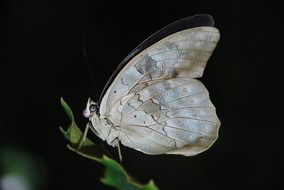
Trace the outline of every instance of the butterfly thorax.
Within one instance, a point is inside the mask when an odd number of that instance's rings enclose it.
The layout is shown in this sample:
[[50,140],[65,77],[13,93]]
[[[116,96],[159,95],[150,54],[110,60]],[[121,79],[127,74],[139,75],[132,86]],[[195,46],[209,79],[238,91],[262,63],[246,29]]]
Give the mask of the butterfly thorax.
[[119,135],[119,128],[115,126],[112,122],[105,117],[99,116],[97,114],[93,114],[90,120],[95,131],[96,131],[96,135],[102,139],[102,140],[107,141],[108,144],[112,146],[116,146],[117,143],[115,143]]

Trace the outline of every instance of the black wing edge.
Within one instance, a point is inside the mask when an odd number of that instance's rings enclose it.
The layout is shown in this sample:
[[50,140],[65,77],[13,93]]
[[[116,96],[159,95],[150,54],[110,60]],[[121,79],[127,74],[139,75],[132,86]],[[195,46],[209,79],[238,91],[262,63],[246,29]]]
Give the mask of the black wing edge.
[[160,40],[168,36],[177,32],[191,28],[202,26],[214,26],[214,20],[212,16],[207,14],[197,14],[199,15],[194,15],[189,17],[183,18],[172,23],[164,27],[153,34],[145,40],[129,53],[125,59],[121,62],[111,76],[104,88],[100,96],[99,103],[100,104],[103,97],[108,88],[109,87],[116,76],[120,71],[131,59],[144,50]]

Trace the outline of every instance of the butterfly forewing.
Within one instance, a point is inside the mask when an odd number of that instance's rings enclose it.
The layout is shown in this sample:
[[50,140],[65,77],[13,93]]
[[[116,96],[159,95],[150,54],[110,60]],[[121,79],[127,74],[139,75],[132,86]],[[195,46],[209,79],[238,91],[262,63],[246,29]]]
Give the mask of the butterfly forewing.
[[110,108],[133,88],[138,84],[142,82],[149,81],[162,80],[168,78],[174,78],[185,77],[194,78],[201,77],[207,62],[219,39],[219,33],[217,29],[213,27],[199,27],[195,28],[184,30],[171,35],[161,40],[140,53],[131,60],[125,66],[118,74],[115,79],[106,92],[102,100],[100,107],[100,114],[108,114]]
[[119,64],[117,68],[113,73],[105,86],[100,96],[99,102],[101,102],[102,98],[116,76],[125,65],[133,58],[138,54],[147,48],[164,38],[177,32],[191,28],[202,26],[214,26],[214,21],[212,16],[207,14],[199,14],[193,16],[187,17],[176,21],[164,27],[153,34],[145,40],[129,53],[127,57]]

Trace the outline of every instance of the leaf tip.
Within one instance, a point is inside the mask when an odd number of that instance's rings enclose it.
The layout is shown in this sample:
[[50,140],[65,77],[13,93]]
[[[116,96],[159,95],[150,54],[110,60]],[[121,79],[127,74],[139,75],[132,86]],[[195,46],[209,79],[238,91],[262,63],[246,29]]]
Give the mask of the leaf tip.
[[63,97],[61,95],[60,100],[60,101],[62,105],[66,104],[66,102],[65,102]]
[[68,104],[67,104],[63,98],[62,96],[60,99],[61,104],[67,115],[70,121],[73,122],[74,121],[74,117],[71,109]]

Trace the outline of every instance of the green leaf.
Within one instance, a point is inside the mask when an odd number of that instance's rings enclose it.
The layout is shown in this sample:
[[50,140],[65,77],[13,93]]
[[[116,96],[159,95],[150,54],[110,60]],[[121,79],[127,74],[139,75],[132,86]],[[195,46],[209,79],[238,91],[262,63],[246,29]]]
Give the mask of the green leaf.
[[136,181],[131,177],[130,177],[124,169],[119,163],[112,159],[108,157],[105,156],[99,161],[106,166],[105,173],[104,177],[101,179],[102,183],[116,188],[120,190],[158,190],[158,189],[154,184],[151,180],[148,184],[144,185],[143,185]]
[[105,166],[104,177],[100,180],[105,184],[111,186],[119,190],[158,190],[158,189],[152,180],[147,184],[144,185],[139,183],[130,176],[121,165],[120,163],[113,159],[103,154],[97,145],[87,138],[83,143],[80,149],[77,149],[82,137],[82,132],[74,121],[74,117],[71,109],[65,101],[61,97],[61,103],[70,121],[69,126],[66,131],[61,127],[60,128],[65,138],[71,142],[66,146],[73,151],[82,156],[93,160]]
[[[65,111],[70,121],[69,121],[70,123],[66,131],[65,131],[61,126],[60,129],[66,139],[69,140],[72,145],[78,145],[81,140],[82,136],[82,134],[81,130],[80,130],[75,122],[72,110],[71,109],[67,103],[61,97],[61,104]],[[83,143],[83,147],[86,146],[95,146],[95,144],[87,138],[86,138],[84,142]]]
[[60,101],[62,106],[66,113],[71,123],[72,121],[73,123],[74,119],[73,112],[72,111],[68,104],[66,103],[62,97],[61,97]]

